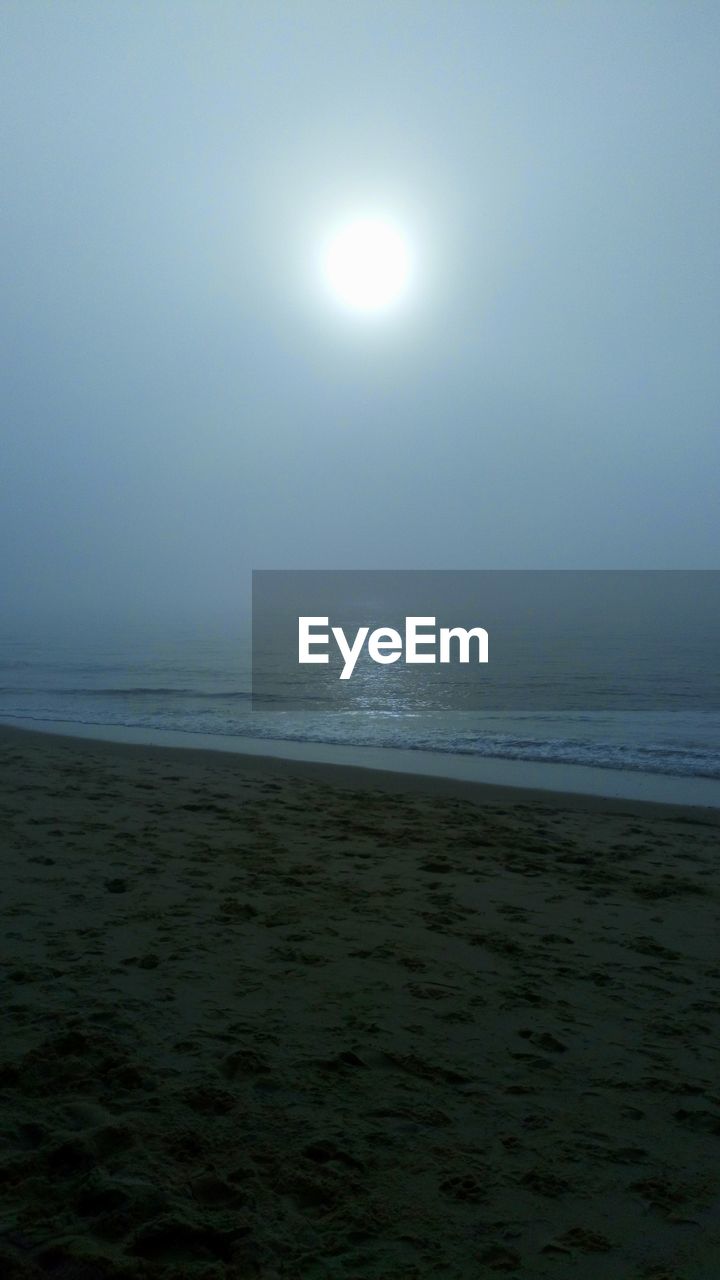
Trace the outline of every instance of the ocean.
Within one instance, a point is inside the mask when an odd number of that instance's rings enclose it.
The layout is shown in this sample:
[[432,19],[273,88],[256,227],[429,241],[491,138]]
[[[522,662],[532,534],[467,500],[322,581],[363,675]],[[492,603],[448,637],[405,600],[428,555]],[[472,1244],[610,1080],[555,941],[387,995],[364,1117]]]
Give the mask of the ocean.
[[[426,710],[376,698],[346,711],[324,706],[293,708],[293,684],[289,678],[280,709],[251,697],[250,636],[238,633],[186,628],[167,635],[113,633],[60,639],[14,630],[0,635],[0,719],[29,727],[51,724],[71,733],[83,726],[108,726],[152,730],[156,740],[163,731],[197,735],[199,747],[206,735],[239,740],[237,745],[296,743],[396,749],[484,759],[554,763],[669,776],[720,779],[720,711],[707,706],[707,673],[702,666],[684,669],[680,709],[672,710],[672,690],[649,706],[597,708],[607,703],[607,662],[599,676],[601,698],[589,687],[586,710],[562,710],[562,674],[558,672],[558,710]],[[643,672],[644,686],[659,687],[670,679],[665,661]],[[521,676],[511,704],[523,703]]]

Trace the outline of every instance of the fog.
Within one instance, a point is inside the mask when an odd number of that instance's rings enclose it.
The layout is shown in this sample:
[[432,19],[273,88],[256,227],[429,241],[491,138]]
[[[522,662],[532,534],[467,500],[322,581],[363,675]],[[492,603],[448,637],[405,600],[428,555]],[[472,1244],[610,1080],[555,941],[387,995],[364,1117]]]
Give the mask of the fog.
[[[247,601],[252,568],[716,568],[720,455],[717,408],[720,9],[713,3],[527,2],[274,3],[6,1],[2,8],[3,294],[3,402],[0,471],[0,609],[9,622],[114,619],[168,623],[234,616]],[[334,307],[317,280],[316,247],[335,219],[368,207],[386,211],[406,228],[417,259],[417,280],[407,304],[392,314],[359,320]]]

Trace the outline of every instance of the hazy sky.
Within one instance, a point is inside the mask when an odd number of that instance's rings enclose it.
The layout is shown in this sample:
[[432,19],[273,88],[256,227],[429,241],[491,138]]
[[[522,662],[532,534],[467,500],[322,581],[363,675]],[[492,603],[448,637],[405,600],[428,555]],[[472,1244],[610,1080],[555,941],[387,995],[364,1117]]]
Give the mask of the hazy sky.
[[[0,608],[11,617],[26,613],[174,617],[233,609],[252,567],[718,567],[720,467],[718,400],[720,5],[698,0],[467,0],[224,2],[4,0],[0,14],[2,46],[3,249]],[[336,220],[370,208],[383,211],[406,227],[417,261],[415,288],[404,309],[373,320],[347,316],[322,295],[317,272],[317,247]]]

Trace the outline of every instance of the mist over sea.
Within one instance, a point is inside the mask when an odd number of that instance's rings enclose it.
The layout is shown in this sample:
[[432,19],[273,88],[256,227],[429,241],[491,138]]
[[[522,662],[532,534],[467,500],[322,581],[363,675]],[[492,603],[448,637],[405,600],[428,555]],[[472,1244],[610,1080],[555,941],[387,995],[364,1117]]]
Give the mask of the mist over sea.
[[[708,708],[707,693],[713,654],[684,668],[681,677],[671,675],[660,651],[643,672],[643,689],[655,688],[651,706],[631,697],[618,671],[619,707],[596,709],[608,701],[607,657],[599,664],[598,689],[588,688],[588,710],[527,711],[423,710],[370,694],[351,710],[337,711],[319,701],[315,710],[293,709],[293,673],[287,676],[281,709],[251,698],[250,635],[226,631],[213,634],[187,627],[170,638],[120,634],[60,638],[9,631],[0,636],[0,719],[31,726],[49,721],[72,732],[74,726],[125,726],[156,731],[181,731],[198,735],[221,735],[245,741],[314,743],[393,748],[489,758],[584,765],[654,774],[720,779],[720,711]],[[557,669],[557,706],[562,709],[568,664]],[[524,675],[519,668],[510,706],[522,705]],[[671,707],[676,694],[683,709],[657,709],[658,703]],[[423,680],[423,668],[415,668],[412,679]],[[668,687],[673,680],[683,687]]]

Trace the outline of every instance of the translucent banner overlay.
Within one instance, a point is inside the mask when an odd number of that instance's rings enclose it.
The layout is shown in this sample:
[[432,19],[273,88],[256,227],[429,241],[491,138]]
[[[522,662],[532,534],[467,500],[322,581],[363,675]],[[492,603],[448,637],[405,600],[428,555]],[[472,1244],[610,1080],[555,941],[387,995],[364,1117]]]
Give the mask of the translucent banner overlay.
[[[254,708],[270,711],[371,712],[389,716],[447,710],[528,711],[707,711],[720,709],[720,571],[522,571],[262,570],[253,572],[252,687]],[[299,661],[303,654],[328,661]]]

